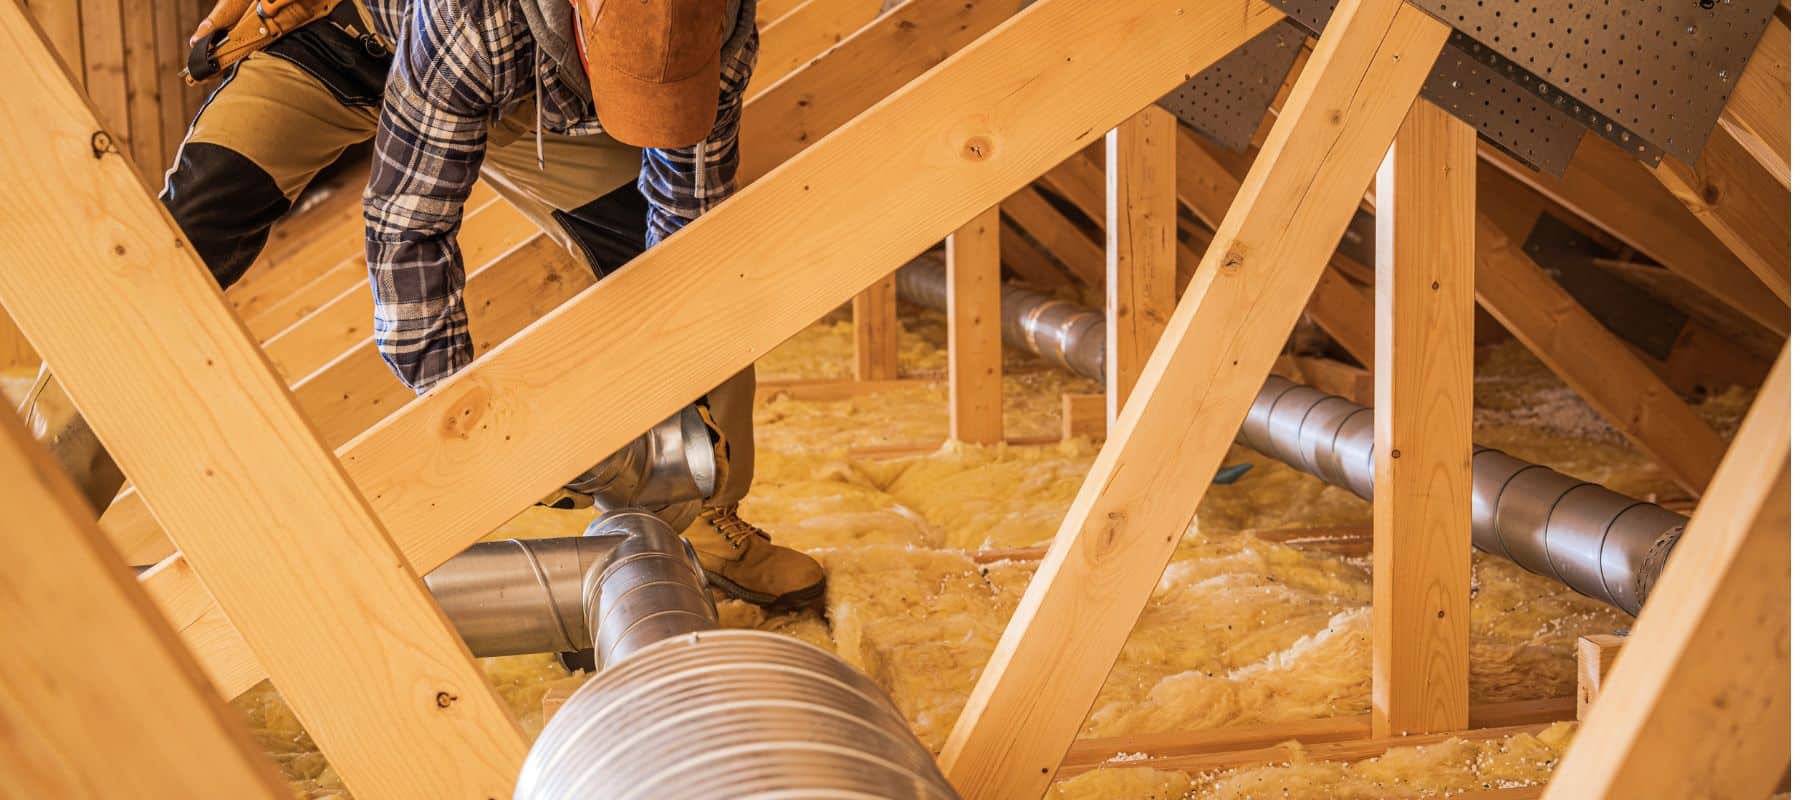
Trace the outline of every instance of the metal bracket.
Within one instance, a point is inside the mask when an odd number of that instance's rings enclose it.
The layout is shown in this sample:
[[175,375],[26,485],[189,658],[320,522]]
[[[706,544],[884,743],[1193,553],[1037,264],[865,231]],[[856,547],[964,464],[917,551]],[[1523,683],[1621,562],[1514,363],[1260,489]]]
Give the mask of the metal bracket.
[[1267,110],[1273,103],[1306,38],[1306,32],[1294,24],[1285,22],[1271,27],[1158,101],[1158,105],[1169,111],[1182,122],[1220,146],[1235,152],[1247,150]]

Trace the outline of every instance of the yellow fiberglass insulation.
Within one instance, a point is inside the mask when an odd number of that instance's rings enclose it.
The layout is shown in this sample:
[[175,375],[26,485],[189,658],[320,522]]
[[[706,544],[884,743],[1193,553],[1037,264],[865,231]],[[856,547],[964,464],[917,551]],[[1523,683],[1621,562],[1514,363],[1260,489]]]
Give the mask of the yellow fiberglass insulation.
[[[978,564],[970,551],[1040,545],[1053,537],[1098,450],[1084,439],[1045,446],[934,446],[948,431],[944,383],[926,381],[831,402],[808,402],[775,391],[757,408],[758,478],[742,512],[781,542],[810,551],[825,565],[830,579],[824,611],[771,615],[737,602],[723,605],[725,624],[792,634],[839,653],[885,688],[927,746],[940,748],[1037,565],[1028,559]],[[1368,503],[1236,446],[1226,463],[1251,462],[1252,472],[1234,485],[1210,487],[1084,726],[1083,736],[1110,736],[1366,713],[1370,704],[1369,559],[1292,548],[1249,533],[1261,529],[1368,523]],[[1254,797],[1373,797],[1542,781],[1561,751],[1567,731],[1539,736],[1400,749],[1360,764],[1303,763],[1196,776],[1142,768],[1104,769],[1058,784],[1052,796],[1067,798]],[[1471,670],[1473,699],[1478,703],[1568,695],[1574,692],[1574,639],[1630,626],[1624,615],[1496,558],[1477,553],[1474,560]],[[1477,381],[1477,440],[1631,494],[1676,499],[1682,494],[1515,344],[1490,352]],[[266,684],[237,701],[304,796],[341,796],[343,788]],[[812,326],[762,360],[762,380],[835,379],[847,375],[850,330],[841,319]],[[1049,436],[1059,429],[1060,393],[1098,389],[1090,382],[1034,367],[1007,375],[1008,436]],[[486,660],[489,676],[535,736],[544,690],[572,680],[548,655]],[[497,537],[577,535],[592,513],[533,508],[492,534]],[[902,365],[916,375],[942,369],[941,333],[908,318]],[[1723,430],[1743,413],[1749,394],[1716,397],[1701,410]],[[920,445],[920,455],[891,457],[899,445]]]

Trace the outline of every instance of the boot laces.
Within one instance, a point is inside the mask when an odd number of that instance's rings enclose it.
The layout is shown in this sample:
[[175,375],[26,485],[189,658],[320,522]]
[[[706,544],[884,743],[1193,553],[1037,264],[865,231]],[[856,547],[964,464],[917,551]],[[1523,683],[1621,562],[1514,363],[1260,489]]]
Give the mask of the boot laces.
[[736,548],[741,548],[752,535],[768,540],[768,535],[752,524],[737,515],[737,504],[732,504],[727,506],[703,509],[701,516],[707,523],[720,532],[722,536]]

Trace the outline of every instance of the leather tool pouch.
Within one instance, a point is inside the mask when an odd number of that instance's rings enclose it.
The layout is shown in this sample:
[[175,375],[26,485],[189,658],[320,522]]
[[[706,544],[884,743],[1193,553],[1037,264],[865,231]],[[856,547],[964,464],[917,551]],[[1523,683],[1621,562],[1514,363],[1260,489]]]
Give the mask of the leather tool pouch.
[[197,84],[213,78],[254,52],[268,48],[288,35],[312,27],[312,23],[329,17],[334,18],[334,27],[351,29],[342,33],[354,41],[366,36],[370,42],[378,43],[384,55],[391,50],[391,45],[374,33],[368,16],[354,0],[251,0],[239,22],[226,29],[215,31],[197,43],[189,53],[183,77],[190,84]]

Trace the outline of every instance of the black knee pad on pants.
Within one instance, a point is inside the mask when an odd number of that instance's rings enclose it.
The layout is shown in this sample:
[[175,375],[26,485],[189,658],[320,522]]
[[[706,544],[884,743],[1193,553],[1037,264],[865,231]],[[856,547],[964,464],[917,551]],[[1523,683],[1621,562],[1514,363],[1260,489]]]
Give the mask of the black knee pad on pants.
[[271,176],[245,156],[221,146],[203,142],[188,142],[181,147],[160,199],[223,289],[238,281],[261,252],[274,222],[289,210],[290,203]]
[[584,205],[569,211],[557,210],[551,214],[582,249],[597,280],[601,279],[644,252],[647,229],[648,204],[633,182],[626,184]]

